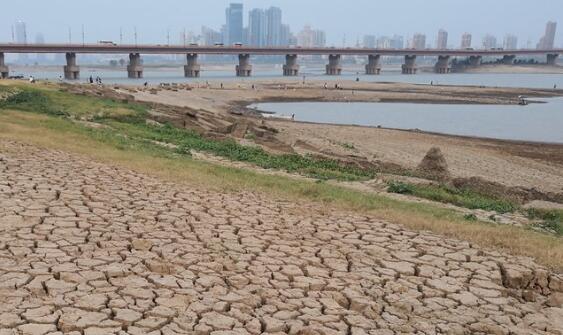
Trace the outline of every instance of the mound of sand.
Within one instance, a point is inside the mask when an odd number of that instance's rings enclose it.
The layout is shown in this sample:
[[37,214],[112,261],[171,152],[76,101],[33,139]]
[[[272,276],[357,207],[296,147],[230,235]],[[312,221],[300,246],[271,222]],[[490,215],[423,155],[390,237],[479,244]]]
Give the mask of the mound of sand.
[[439,147],[433,147],[428,151],[426,155],[418,166],[417,169],[419,172],[430,178],[437,179],[446,179],[449,175],[448,166],[445,158]]

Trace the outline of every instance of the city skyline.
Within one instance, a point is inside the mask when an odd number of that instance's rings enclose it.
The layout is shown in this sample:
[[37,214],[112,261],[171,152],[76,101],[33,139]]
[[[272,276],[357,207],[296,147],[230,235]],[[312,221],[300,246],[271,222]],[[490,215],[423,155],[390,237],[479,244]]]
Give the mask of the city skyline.
[[[444,28],[449,34],[449,46],[460,46],[463,32],[471,32],[475,44],[488,34],[495,35],[500,41],[507,34],[515,35],[524,46],[530,40],[534,48],[545,33],[545,22],[550,21],[562,21],[563,5],[550,1],[538,0],[546,6],[536,3],[532,5],[522,1],[510,1],[501,0],[487,6],[487,11],[476,11],[455,0],[447,1],[448,6],[437,19],[431,15],[417,15],[398,10],[400,6],[391,4],[377,4],[378,12],[386,14],[377,16],[377,20],[370,19],[368,13],[376,5],[369,1],[360,0],[348,2],[344,13],[333,6],[327,6],[322,9],[323,15],[303,15],[304,13],[313,14],[322,5],[317,2],[301,2],[293,0],[274,0],[266,2],[255,1],[239,1],[244,5],[243,21],[247,24],[249,9],[257,8],[279,7],[284,13],[284,23],[290,26],[295,35],[305,26],[309,25],[326,32],[327,45],[342,46],[346,40],[346,46],[353,46],[366,35],[385,36],[401,35],[406,41],[412,39],[415,33],[419,32],[427,35],[427,44],[436,45],[437,30]],[[205,6],[173,0],[162,0],[158,4],[145,0],[138,1],[138,6],[127,6],[128,17],[122,18],[118,15],[123,4],[102,0],[94,1],[86,0],[76,4],[69,4],[60,0],[50,1],[46,10],[40,10],[46,3],[36,0],[11,1],[3,7],[8,15],[0,24],[0,40],[8,42],[12,40],[10,33],[11,26],[19,19],[26,21],[31,36],[41,32],[47,41],[67,41],[69,27],[73,32],[74,41],[79,43],[81,26],[86,26],[86,41],[109,40],[119,41],[121,30],[124,43],[132,42],[136,26],[139,40],[145,43],[165,43],[168,32],[179,35],[184,29],[197,33],[203,25],[219,31],[225,28],[225,10],[231,1],[215,1]],[[88,17],[104,16],[104,25],[100,26],[78,16],[61,14],[73,10],[93,12]],[[437,0],[423,4],[410,0],[408,6],[431,13],[433,8],[437,8],[446,0]],[[562,39],[559,33],[555,41],[556,46],[562,45]],[[482,23],[475,24],[476,15]],[[37,15],[49,11],[49,16]],[[463,9],[464,16],[459,15],[459,9]],[[520,24],[522,19],[526,20],[526,25]],[[162,22],[155,19],[163,16]],[[341,21],[334,21],[337,15]],[[502,13],[502,21],[497,20]]]
[[[244,26],[244,8],[242,3],[231,3],[226,9],[226,22],[219,31],[202,25],[200,36],[185,30],[180,34],[180,44],[194,43],[203,45],[224,44],[241,44],[259,47],[286,46],[296,45],[303,47],[325,47],[327,42],[326,34],[323,30],[317,29],[313,30],[310,25],[305,25],[303,29],[296,34],[292,33],[290,27],[282,22],[282,10],[276,6],[265,9],[255,8],[248,11],[248,25]],[[358,37],[355,47],[389,49],[400,49],[404,48],[419,49],[430,49],[434,47],[427,41],[427,34],[415,33],[412,38],[407,41],[405,46],[403,36],[393,34],[393,37],[370,35],[363,35],[363,44]],[[491,49],[501,47],[505,49],[519,49],[518,36],[508,33],[500,42],[494,34],[486,34],[482,39],[481,49]],[[555,41],[557,22],[547,21],[545,32],[537,44],[537,49],[550,49],[555,47]],[[12,43],[28,44],[27,24],[19,19],[12,27]],[[448,43],[448,31],[440,28],[437,35],[435,49],[458,49]],[[460,49],[469,49],[473,47],[471,34],[466,32],[461,35]],[[42,32],[38,32],[35,39],[35,43],[44,45],[45,39]],[[170,42],[170,32],[167,31],[167,44],[175,44]],[[27,55],[21,54],[19,60],[26,61]],[[526,48],[531,48],[531,41],[528,40]],[[70,28],[69,30],[69,42],[72,37]]]

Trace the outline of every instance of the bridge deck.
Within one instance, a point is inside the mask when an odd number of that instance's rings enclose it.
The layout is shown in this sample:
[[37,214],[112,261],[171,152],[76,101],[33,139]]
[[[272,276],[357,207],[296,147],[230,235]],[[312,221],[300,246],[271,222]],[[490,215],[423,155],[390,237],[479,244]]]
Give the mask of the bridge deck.
[[486,50],[428,49],[421,50],[407,49],[381,49],[359,48],[333,48],[329,47],[321,48],[279,47],[222,46],[204,46],[152,45],[135,45],[71,44],[17,44],[0,44],[0,52],[9,53],[71,53],[94,54],[125,54],[129,53],[152,54],[219,54],[232,55],[241,54],[264,55],[285,55],[289,54],[302,55],[328,55],[332,54],[347,55],[378,55],[401,56],[409,55],[422,56],[437,56],[441,55],[460,56],[492,56],[515,55],[534,55],[563,54],[563,49],[538,50],[533,49],[499,50]]

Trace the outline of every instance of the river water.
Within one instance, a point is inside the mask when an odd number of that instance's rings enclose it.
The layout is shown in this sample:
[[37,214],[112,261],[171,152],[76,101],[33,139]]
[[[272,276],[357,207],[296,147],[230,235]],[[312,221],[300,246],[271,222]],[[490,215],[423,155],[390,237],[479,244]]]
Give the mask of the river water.
[[424,131],[448,134],[489,138],[540,142],[563,143],[563,98],[544,99],[547,103],[535,103],[527,106],[511,105],[463,105],[441,104],[393,103],[343,103],[321,102],[299,103],[262,103],[250,106],[259,110],[283,116],[289,116],[295,113],[295,120],[300,121],[333,124],[372,126],[401,129],[418,129]]
[[[449,134],[516,140],[563,143],[563,98],[547,99],[545,104],[532,104],[527,106],[414,104],[406,103],[277,103],[256,105],[260,110],[287,115],[295,114],[296,119],[302,121],[337,124],[349,124],[404,129],[412,129]],[[349,69],[340,76],[327,76],[323,74],[324,69],[320,66],[302,66],[300,77],[284,79],[301,81],[305,75],[307,79],[334,81],[358,80],[369,82],[399,82],[420,84],[455,85],[542,88],[552,89],[554,85],[563,89],[563,74],[506,74],[486,73],[472,74],[468,73],[442,75],[430,73],[421,73],[414,75],[402,75],[395,69],[385,69],[380,76],[368,76],[354,72]],[[183,78],[183,67],[153,68],[146,66],[143,79],[128,79],[125,69],[102,69],[85,66],[81,68],[81,80],[85,81],[90,76],[101,77],[106,84],[118,84],[141,85],[146,82],[152,85],[163,83],[190,83],[210,81],[230,81],[249,82],[267,79],[281,79],[281,68],[277,66],[255,66],[252,78],[239,78],[234,75],[234,64],[231,69],[203,71],[201,78]],[[33,76],[37,79],[59,80],[62,74],[62,67],[24,67],[13,70],[12,75]]]
[[[324,70],[320,67],[302,66],[300,77],[292,78],[296,81],[301,81],[305,75],[309,79],[332,81],[358,80],[369,82],[399,82],[421,84],[426,84],[457,85],[542,88],[553,88],[554,84],[563,89],[563,74],[526,74],[466,73],[441,75],[432,73],[421,73],[414,75],[403,75],[392,69],[384,70],[380,76],[370,76],[346,70],[341,76],[327,76],[323,74]],[[145,68],[144,79],[128,79],[125,69],[98,69],[85,66],[81,67],[81,77],[84,82],[89,76],[100,76],[106,84],[121,84],[140,85],[146,82],[150,84],[168,83],[203,82],[207,80],[222,81],[248,81],[268,79],[280,79],[282,70],[279,66],[255,66],[252,78],[239,78],[234,75],[234,64],[231,69],[223,70],[203,70],[200,78],[183,78],[183,67],[157,68]],[[60,68],[22,67],[13,70],[11,75],[22,75],[26,77],[31,75],[38,79],[58,80],[62,75],[62,65]]]

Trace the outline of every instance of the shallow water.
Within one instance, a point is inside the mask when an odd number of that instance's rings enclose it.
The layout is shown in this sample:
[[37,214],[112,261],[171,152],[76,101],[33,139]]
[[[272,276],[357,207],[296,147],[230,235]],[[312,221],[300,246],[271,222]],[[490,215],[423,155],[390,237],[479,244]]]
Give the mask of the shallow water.
[[527,106],[511,105],[461,105],[439,104],[395,103],[343,103],[321,102],[299,103],[263,103],[250,106],[259,110],[286,116],[294,114],[297,121],[337,124],[372,126],[401,129],[418,129],[425,131],[447,134],[501,139],[559,143],[563,143],[563,98],[544,99],[547,103],[535,103]]

